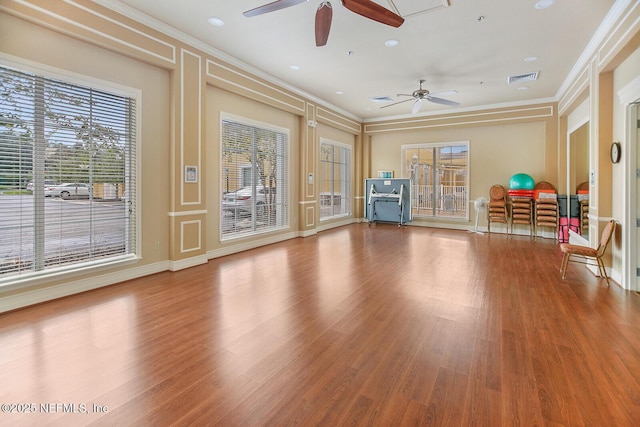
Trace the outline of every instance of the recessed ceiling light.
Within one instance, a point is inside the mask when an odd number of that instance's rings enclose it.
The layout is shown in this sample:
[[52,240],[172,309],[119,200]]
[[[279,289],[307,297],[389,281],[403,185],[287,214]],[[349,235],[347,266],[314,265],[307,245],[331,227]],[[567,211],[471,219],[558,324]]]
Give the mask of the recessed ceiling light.
[[217,26],[222,26],[224,25],[224,21],[220,18],[218,17],[212,16],[208,18],[208,22],[212,25]]
[[535,3],[534,7],[539,10],[548,8],[555,4],[555,0],[540,0]]
[[529,87],[527,86],[521,86],[517,88],[517,89],[521,91],[525,91],[529,89]]
[[341,95],[345,94],[344,93],[344,91],[336,91],[336,94]]
[[297,65],[291,65],[288,67],[292,70],[300,70],[301,67]]
[[531,56],[524,58],[524,61],[527,62],[536,62],[534,61],[538,60],[538,56]]
[[399,43],[399,41],[394,39],[390,39],[385,41],[385,45],[388,47],[393,47],[398,45]]

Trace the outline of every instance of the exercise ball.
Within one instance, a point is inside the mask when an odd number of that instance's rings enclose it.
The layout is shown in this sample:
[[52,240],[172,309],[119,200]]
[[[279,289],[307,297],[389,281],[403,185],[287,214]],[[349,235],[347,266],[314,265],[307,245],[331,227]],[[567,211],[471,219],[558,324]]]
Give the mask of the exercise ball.
[[519,173],[514,175],[510,178],[509,185],[510,189],[533,190],[534,188],[534,180],[529,174]]

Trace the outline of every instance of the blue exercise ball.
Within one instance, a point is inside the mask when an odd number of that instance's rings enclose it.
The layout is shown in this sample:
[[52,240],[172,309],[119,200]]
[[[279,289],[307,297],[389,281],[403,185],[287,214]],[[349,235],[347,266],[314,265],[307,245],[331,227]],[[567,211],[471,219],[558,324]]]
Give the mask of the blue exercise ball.
[[533,190],[534,188],[534,180],[530,175],[522,173],[514,174],[510,179],[509,185],[510,189]]

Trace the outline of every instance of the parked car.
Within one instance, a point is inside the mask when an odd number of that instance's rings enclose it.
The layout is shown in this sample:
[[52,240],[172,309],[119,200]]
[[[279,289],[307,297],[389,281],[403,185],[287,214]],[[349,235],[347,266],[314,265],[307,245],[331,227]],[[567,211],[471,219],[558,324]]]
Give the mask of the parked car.
[[65,183],[60,185],[46,186],[44,192],[46,197],[59,197],[63,199],[80,198],[89,198],[90,194],[90,188],[87,184],[79,183]]
[[[53,180],[51,179],[45,179],[44,181],[44,185],[45,187],[50,186],[54,186],[58,184]],[[34,184],[33,182],[29,182],[27,185],[26,189],[29,191],[33,192]]]
[[[244,187],[238,190],[224,194],[222,202],[222,209],[236,213],[240,213],[242,212],[250,214],[252,210],[253,202],[253,187]],[[271,188],[260,186],[256,186],[255,192],[256,196],[256,214],[260,216],[264,214],[265,204],[269,204],[269,197],[273,197],[275,194],[275,188]]]

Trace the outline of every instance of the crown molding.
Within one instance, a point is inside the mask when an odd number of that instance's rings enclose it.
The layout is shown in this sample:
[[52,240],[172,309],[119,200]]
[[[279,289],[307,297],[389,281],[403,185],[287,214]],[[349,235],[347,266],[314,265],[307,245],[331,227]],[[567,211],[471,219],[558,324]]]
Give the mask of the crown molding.
[[520,107],[543,104],[556,103],[559,101],[554,98],[543,98],[532,100],[481,105],[482,106],[474,106],[459,108],[426,112],[419,114],[406,114],[376,118],[366,119],[362,122],[366,124],[382,122],[386,122],[391,120],[406,119],[418,119],[427,117],[447,115],[452,115],[460,113],[484,111],[496,109]]
[[286,82],[264,71],[242,61],[237,58],[222,51],[165,23],[155,19],[125,4],[118,0],[93,0],[94,3],[101,5],[177,40],[252,74],[269,82],[292,92],[313,102],[321,105],[347,117],[362,122],[363,118],[329,103]]
[[588,64],[600,45],[601,45],[607,35],[614,27],[626,9],[632,2],[638,0],[617,0],[607,14],[572,68],[556,93],[556,99],[561,99],[583,70]]

